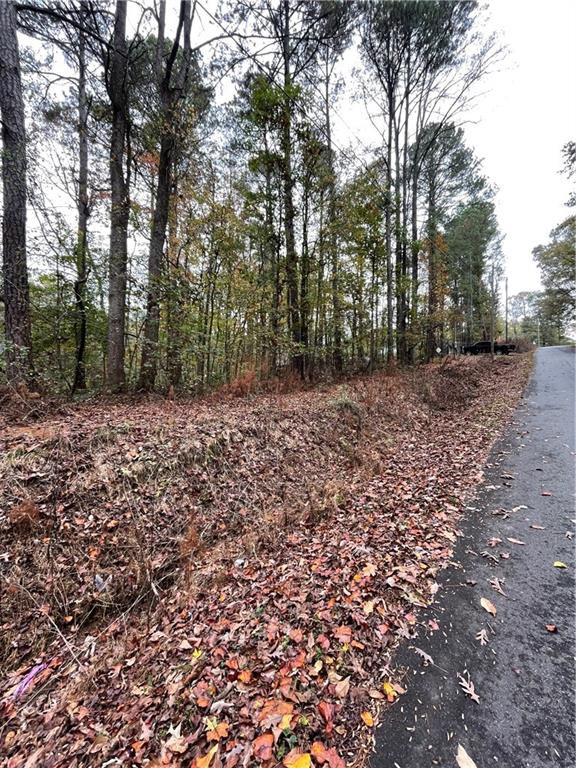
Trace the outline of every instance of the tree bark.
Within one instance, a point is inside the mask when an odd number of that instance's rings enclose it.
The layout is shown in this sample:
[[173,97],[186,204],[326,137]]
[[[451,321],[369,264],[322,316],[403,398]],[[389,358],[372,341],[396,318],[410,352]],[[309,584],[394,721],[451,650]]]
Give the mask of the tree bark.
[[26,244],[26,148],[25,119],[16,28],[16,11],[14,3],[10,0],[0,3],[0,112],[2,123],[2,138],[3,222],[2,229],[4,300],[6,348],[6,375],[9,382],[14,384],[30,382],[33,376],[31,341],[31,329]]
[[[78,44],[78,127],[79,149],[78,206],[78,229],[76,249],[76,262],[77,276],[74,285],[74,291],[76,315],[75,321],[76,325],[75,331],[76,339],[75,369],[72,392],[86,389],[86,372],[85,359],[87,320],[85,297],[87,277],[87,225],[89,214],[88,187],[88,138],[87,134],[88,110],[86,91],[86,42],[84,33],[80,30]],[[88,4],[83,0],[80,7],[84,11]]]
[[112,108],[112,125],[110,155],[111,201],[110,225],[108,339],[107,384],[114,391],[122,389],[125,383],[124,361],[127,266],[127,245],[129,210],[129,182],[124,170],[124,156],[127,142],[128,122],[127,89],[128,52],[126,42],[126,1],[117,0],[116,6],[112,48],[107,81],[108,92]]

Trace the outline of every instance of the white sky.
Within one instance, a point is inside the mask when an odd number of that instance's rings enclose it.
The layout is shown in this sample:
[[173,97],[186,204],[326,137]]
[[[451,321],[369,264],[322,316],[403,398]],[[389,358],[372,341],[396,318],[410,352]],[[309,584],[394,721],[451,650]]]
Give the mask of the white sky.
[[569,140],[576,140],[576,3],[572,0],[523,0],[489,0],[489,11],[496,29],[500,29],[502,42],[508,46],[509,53],[500,72],[493,74],[487,84],[490,91],[479,99],[475,113],[476,124],[465,127],[470,142],[484,162],[485,173],[499,189],[496,199],[498,220],[504,239],[503,248],[506,261],[510,295],[539,287],[539,273],[530,253],[536,245],[547,242],[551,230],[570,214],[565,204],[570,190],[570,182],[558,172],[562,167],[561,147]]

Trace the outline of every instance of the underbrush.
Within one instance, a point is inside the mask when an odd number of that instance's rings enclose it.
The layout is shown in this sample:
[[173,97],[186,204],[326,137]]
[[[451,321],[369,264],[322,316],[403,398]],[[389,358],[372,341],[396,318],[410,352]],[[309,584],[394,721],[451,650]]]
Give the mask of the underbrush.
[[[369,696],[386,676],[385,650],[411,631],[413,606],[425,605],[434,593],[435,573],[449,558],[459,506],[467,489],[477,482],[486,451],[521,393],[529,368],[529,358],[449,360],[408,372],[367,376],[327,390],[253,396],[249,399],[87,404],[34,425],[5,427],[1,480],[0,624],[5,710],[9,717],[11,768],[25,764],[17,757],[42,746],[43,708],[49,706],[53,733],[50,748],[67,757],[45,765],[96,765],[111,756],[137,764],[163,754],[164,764],[178,765],[179,755],[202,757],[214,743],[224,766],[253,764],[252,739],[263,730],[260,714],[266,700],[291,702],[286,749],[278,731],[274,738],[276,759],[316,736],[336,744],[352,737],[343,720],[348,706],[377,708],[383,696]],[[223,714],[235,737],[206,741],[206,716],[222,720]],[[25,704],[14,689],[34,664],[43,667]],[[169,725],[179,722],[187,735],[181,751],[170,749]],[[93,758],[73,763],[86,748]],[[149,733],[153,719],[160,729]]]

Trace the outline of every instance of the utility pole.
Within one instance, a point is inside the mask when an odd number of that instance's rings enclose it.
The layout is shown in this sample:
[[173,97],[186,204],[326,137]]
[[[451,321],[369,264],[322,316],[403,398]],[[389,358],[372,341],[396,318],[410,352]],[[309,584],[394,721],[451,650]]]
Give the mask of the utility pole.
[[506,344],[508,341],[508,279],[506,276],[505,281],[505,338]]

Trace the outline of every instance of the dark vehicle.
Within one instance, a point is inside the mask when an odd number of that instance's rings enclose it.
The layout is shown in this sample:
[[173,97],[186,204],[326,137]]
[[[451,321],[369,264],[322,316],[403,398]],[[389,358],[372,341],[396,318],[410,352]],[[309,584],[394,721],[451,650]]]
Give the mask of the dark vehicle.
[[[491,341],[480,341],[470,345],[465,345],[461,348],[463,354],[471,355],[491,353]],[[507,355],[511,352],[515,350],[516,345],[511,343],[500,343],[494,342],[494,352],[497,354],[503,354]]]

